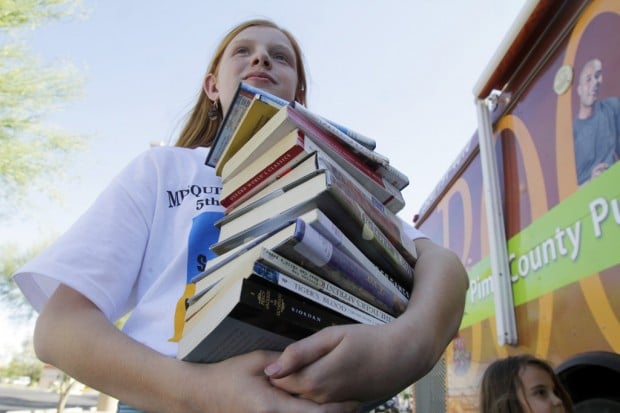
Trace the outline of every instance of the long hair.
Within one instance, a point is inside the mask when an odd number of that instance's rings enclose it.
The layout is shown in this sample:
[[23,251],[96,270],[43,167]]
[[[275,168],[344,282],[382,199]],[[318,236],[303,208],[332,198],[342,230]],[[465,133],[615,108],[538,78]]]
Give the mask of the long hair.
[[[222,108],[218,108],[218,117],[213,120],[209,119],[208,113],[213,103],[207,96],[202,86],[198,99],[188,118],[175,146],[192,148],[201,147],[210,147],[223,118]],[[298,82],[295,99],[300,103],[306,105],[306,77],[302,54],[299,44],[290,32],[280,27],[270,20],[256,19],[241,23],[229,31],[221,41],[207,69],[207,73],[217,74],[222,56],[227,46],[239,33],[248,28],[257,26],[273,28],[282,32],[289,40],[293,48],[296,60]]]
[[528,354],[524,354],[496,360],[488,367],[483,375],[480,392],[480,413],[525,413],[518,397],[518,392],[523,386],[519,374],[527,366],[535,366],[540,368],[547,372],[552,379],[557,397],[561,399],[566,413],[572,413],[572,402],[569,395],[550,365],[545,361]]

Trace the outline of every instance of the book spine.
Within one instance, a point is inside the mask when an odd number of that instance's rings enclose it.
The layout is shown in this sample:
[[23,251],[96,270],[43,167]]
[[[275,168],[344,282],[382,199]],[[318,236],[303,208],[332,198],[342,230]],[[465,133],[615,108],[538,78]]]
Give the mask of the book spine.
[[362,311],[385,323],[393,321],[394,317],[352,294],[322,278],[271,250],[264,247],[261,251],[260,260],[269,266],[317,290],[321,291]]
[[289,104],[289,101],[285,100],[266,91],[252,86],[241,81],[240,88],[247,93],[257,97],[261,100],[272,105],[277,107],[281,107]]
[[[351,319],[315,303],[304,299],[279,286],[257,276],[256,278],[243,279],[236,304],[227,313],[222,322],[209,331],[200,331],[202,318],[209,317],[211,308],[204,308],[207,313],[186,323],[179,347],[181,358],[187,361],[214,362],[251,351],[265,348],[265,343],[277,341],[276,336],[296,340],[303,338],[326,327],[357,323]],[[196,337],[200,338],[197,343],[192,345]],[[283,348],[271,348],[276,351]],[[280,340],[281,343],[289,340]]]
[[[366,268],[375,268],[377,264],[370,259],[355,245],[346,236],[326,215],[319,211],[317,218],[311,225],[322,235],[326,238],[337,248],[341,249],[353,259]],[[413,282],[413,270],[397,251],[392,247],[394,253],[400,258],[398,268],[396,269],[400,276],[399,278],[407,281],[404,285],[411,286]],[[410,291],[403,286],[388,275],[376,268],[379,273],[376,277],[380,278],[384,277],[393,284],[409,299]],[[372,228],[377,232],[378,228]]]
[[[394,213],[398,212],[405,206],[405,202],[401,192],[389,182],[381,178],[381,182],[378,182],[361,171],[354,167],[348,168],[340,167],[340,169],[348,169],[347,174],[351,175],[354,179]],[[315,151],[320,154],[321,165],[326,163],[330,166],[334,166],[339,167],[336,161],[310,140],[306,143],[307,151]]]
[[403,173],[391,165],[383,165],[378,168],[377,172],[393,185],[399,190],[402,190],[409,185],[409,180],[407,176]]
[[331,134],[324,131],[293,108],[289,106],[289,111],[290,117],[306,134],[306,140],[313,139],[320,149],[328,153],[334,157],[338,156],[366,175],[378,184],[383,185],[383,178],[372,168],[367,164],[363,162],[361,158],[348,147]]
[[359,143],[363,145],[370,150],[375,150],[376,146],[376,142],[375,140],[364,135],[356,131],[350,129],[344,126],[330,120],[326,119],[325,120],[345,134]]
[[388,158],[380,154],[369,149],[355,140],[323,118],[317,115],[300,105],[291,105],[291,108],[329,134],[333,135],[336,138],[349,147],[355,152],[365,157],[368,161],[378,165],[385,165],[389,164]]
[[[296,107],[304,106],[297,102],[289,102],[265,91],[242,82],[240,85],[240,89],[245,92],[256,96],[261,100],[277,107],[281,107],[291,103]],[[374,150],[376,147],[376,141],[358,132],[330,120],[322,118],[331,125],[370,150]]]
[[372,325],[380,325],[384,323],[368,314],[330,296],[325,294],[310,286],[300,282],[260,262],[255,262],[253,272],[257,275],[265,279],[317,303],[333,310],[360,323]]
[[[348,178],[334,167],[329,173],[333,181],[332,187],[336,188],[340,193],[339,197],[342,203],[351,208],[355,209],[359,217],[364,220],[367,229],[371,229],[380,228],[376,233],[382,232],[386,236],[389,243],[385,243],[385,247],[389,249],[389,245],[396,247],[400,253],[407,261],[411,266],[415,266],[417,255],[413,241],[409,238],[402,227],[402,221],[371,195],[366,191],[356,185],[354,180]],[[393,256],[397,259],[397,254]]]
[[[375,239],[377,243],[386,254],[382,255],[375,254],[378,251],[367,251],[365,254],[370,256],[373,262],[380,266],[383,270],[391,274],[398,274],[404,285],[408,287],[412,286],[414,272],[412,266],[415,262],[415,258],[412,258],[411,262],[404,258],[394,245],[395,241],[394,237],[402,231],[395,226],[391,226],[392,240],[388,239],[383,231],[378,228],[374,221],[370,219],[363,209],[353,205],[351,202],[344,202],[345,206],[350,203],[349,209],[354,209],[364,226],[365,230],[372,234],[372,237],[366,236],[365,239]],[[345,194],[351,194],[348,199],[353,198],[357,199],[372,197],[365,188],[361,185],[345,171],[336,162],[331,162],[329,156],[324,156],[321,158],[321,166],[327,170],[341,189],[345,190]],[[405,239],[402,242],[407,250],[415,249],[412,240]]]
[[[366,148],[356,142],[351,145],[351,139],[346,139],[349,137],[340,131],[335,127],[302,106],[298,105],[290,112],[298,111],[295,118],[301,122],[304,116],[308,118],[310,122],[304,122],[304,127],[310,127],[309,123],[315,122],[326,131],[322,135],[331,135],[350,147],[357,153],[376,166],[373,168],[367,166],[362,168],[358,163],[354,163],[358,168],[368,175],[372,177],[369,171],[372,171],[374,176],[380,176],[382,179],[376,180],[381,184],[384,179],[399,190],[403,189],[409,185],[409,179],[405,174],[389,164],[388,158]],[[322,134],[314,129],[315,133]]]
[[307,328],[313,331],[318,331],[326,327],[337,325],[351,324],[355,323],[352,319],[313,303],[295,296],[282,287],[277,286],[267,281],[261,282],[257,279],[243,279],[244,286],[241,294],[240,301],[249,305],[258,310],[266,311],[276,316],[293,323]]
[[370,269],[362,266],[339,249],[317,231],[299,218],[295,236],[299,243],[294,248],[296,252],[302,256],[315,267],[323,270],[323,275],[331,276],[334,283],[342,282],[350,288],[356,290],[355,294],[362,298],[371,297],[382,303],[391,314],[402,314],[407,306],[408,298],[401,289],[387,279],[369,271]]
[[274,181],[286,171],[286,167],[290,167],[306,155],[302,145],[297,144],[285,152],[255,175],[231,193],[220,200],[220,204],[227,208],[231,208],[234,204],[238,204],[260,190],[270,183]]
[[243,91],[242,87],[243,83],[241,83],[232,104],[225,116],[216,135],[216,137],[210,150],[207,156],[206,162],[207,166],[216,167],[220,159],[223,152],[232,136],[232,135],[252,101],[254,95]]

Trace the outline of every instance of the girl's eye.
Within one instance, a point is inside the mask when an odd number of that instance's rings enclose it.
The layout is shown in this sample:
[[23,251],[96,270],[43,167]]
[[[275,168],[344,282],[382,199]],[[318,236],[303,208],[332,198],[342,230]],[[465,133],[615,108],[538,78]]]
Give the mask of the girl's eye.
[[238,55],[246,55],[249,53],[249,49],[246,47],[237,47],[239,48],[235,49],[235,54]]
[[280,52],[276,52],[274,53],[273,54],[273,59],[279,61],[286,63],[290,63],[291,59],[288,54]]
[[535,394],[539,396],[543,396],[543,397],[547,395],[547,390],[543,388],[542,388],[535,390]]

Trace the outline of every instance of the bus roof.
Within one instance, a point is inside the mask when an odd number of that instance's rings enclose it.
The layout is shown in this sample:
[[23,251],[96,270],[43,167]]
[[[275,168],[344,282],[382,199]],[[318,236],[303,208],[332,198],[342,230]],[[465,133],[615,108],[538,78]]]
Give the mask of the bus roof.
[[548,21],[548,16],[557,11],[559,5],[557,0],[527,0],[515,20],[502,40],[498,48],[488,63],[474,87],[473,93],[476,98],[486,98],[495,89],[501,90],[509,80],[512,74],[532,48],[532,45],[544,30]]

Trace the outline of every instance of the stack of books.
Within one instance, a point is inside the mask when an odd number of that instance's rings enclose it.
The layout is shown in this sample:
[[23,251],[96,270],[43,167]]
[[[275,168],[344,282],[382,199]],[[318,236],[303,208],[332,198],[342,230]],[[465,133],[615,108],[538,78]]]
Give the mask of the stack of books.
[[214,362],[258,349],[281,350],[289,344],[328,326],[356,323],[377,324],[388,323],[405,310],[413,283],[413,270],[417,257],[414,243],[405,233],[403,221],[394,215],[405,206],[401,190],[410,183],[405,175],[390,164],[388,159],[376,151],[374,141],[314,113],[296,102],[287,102],[242,82],[224,120],[206,161],[223,180],[220,204],[226,208],[224,217],[216,223],[220,231],[219,241],[209,248],[218,255],[208,262],[204,271],[195,278],[195,295],[188,299],[185,324],[178,348],[178,359],[195,362]]

